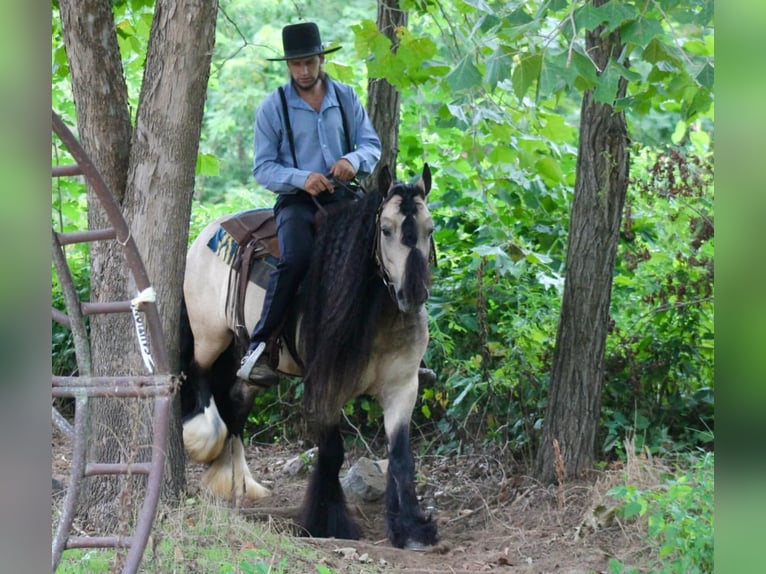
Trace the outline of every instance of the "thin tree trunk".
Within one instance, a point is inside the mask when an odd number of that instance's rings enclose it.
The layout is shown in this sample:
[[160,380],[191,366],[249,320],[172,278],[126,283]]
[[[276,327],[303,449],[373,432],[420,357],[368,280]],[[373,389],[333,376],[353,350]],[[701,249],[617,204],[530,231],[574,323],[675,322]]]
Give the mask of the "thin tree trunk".
[[[385,166],[389,166],[393,176],[396,177],[396,165],[398,153],[398,133],[400,118],[400,92],[384,78],[370,78],[368,82],[368,113],[381,141],[381,158],[373,173],[367,180],[371,182],[377,181],[379,171]],[[378,0],[377,27],[383,33],[393,42],[393,48],[396,52],[398,40],[396,34],[396,29],[401,26],[407,26],[408,20],[408,12],[399,8],[399,0]]]
[[[94,70],[105,70],[108,76],[119,75],[123,87],[98,94],[105,107],[128,107],[118,51],[99,52],[88,58],[80,53],[100,44],[116,45],[111,5],[108,1],[64,2],[68,16],[62,19],[66,36],[71,36],[72,54],[68,53],[78,107],[79,132],[92,134],[85,149],[91,156],[101,148],[119,144],[130,152],[122,165],[96,163],[119,200],[155,290],[173,371],[177,371],[179,309],[196,159],[215,30],[217,3],[200,0],[160,0],[156,2],[134,134],[122,132],[119,142],[110,143],[114,120],[106,114],[93,114],[96,104],[88,95]],[[152,401],[103,399],[94,402],[90,429],[96,440],[91,440],[89,460],[103,462],[120,462],[149,459]],[[140,507],[144,478],[93,477],[87,481],[82,507],[87,510],[86,520],[101,531],[128,534],[132,516]],[[92,320],[92,354],[95,374],[145,374],[130,315],[112,315]],[[101,301],[129,300],[137,295],[118,247],[94,245],[91,278],[93,297]],[[179,406],[176,400],[169,438],[163,497],[178,498],[184,486],[184,457],[180,429]]]
[[[603,369],[605,345],[610,319],[611,288],[622,213],[629,178],[628,135],[624,114],[615,112],[611,106],[594,100],[592,90],[584,94],[581,112],[577,173],[569,234],[564,295],[554,355],[548,404],[541,443],[536,462],[536,477],[542,481],[551,482],[557,479],[556,440],[560,451],[559,466],[567,477],[575,477],[592,468],[604,378]],[[589,53],[601,71],[605,68],[610,59],[618,56],[622,48],[618,32],[602,37],[600,28],[587,34],[586,45]],[[617,97],[624,96],[627,83],[620,81]],[[605,0],[594,0],[595,5],[603,4]]]

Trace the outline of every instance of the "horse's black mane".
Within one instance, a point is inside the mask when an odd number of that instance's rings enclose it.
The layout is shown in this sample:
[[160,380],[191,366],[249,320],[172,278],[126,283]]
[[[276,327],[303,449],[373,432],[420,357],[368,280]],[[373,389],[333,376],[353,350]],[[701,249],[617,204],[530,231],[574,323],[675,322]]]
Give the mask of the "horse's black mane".
[[[307,410],[311,413],[328,413],[338,405],[334,404],[338,397],[346,397],[357,382],[370,357],[373,338],[383,310],[393,304],[377,270],[374,254],[377,212],[384,198],[378,191],[370,191],[362,198],[327,218],[317,236],[311,265],[304,282],[300,336],[304,366],[304,393]],[[414,185],[398,184],[390,192],[403,196],[402,207],[413,205],[413,195],[424,194]]]

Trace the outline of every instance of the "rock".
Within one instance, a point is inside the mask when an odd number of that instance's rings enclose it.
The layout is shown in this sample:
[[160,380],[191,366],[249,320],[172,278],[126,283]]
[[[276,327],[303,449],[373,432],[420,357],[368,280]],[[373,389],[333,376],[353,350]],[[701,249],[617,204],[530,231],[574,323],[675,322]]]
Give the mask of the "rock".
[[386,476],[387,460],[379,461],[373,461],[365,457],[361,457],[351,468],[341,482],[344,492],[348,498],[364,502],[374,502],[379,500],[384,496],[386,485]]
[[294,476],[303,471],[308,471],[311,467],[316,457],[317,451],[317,447],[314,447],[295,457],[285,462],[282,468],[282,472],[290,476]]

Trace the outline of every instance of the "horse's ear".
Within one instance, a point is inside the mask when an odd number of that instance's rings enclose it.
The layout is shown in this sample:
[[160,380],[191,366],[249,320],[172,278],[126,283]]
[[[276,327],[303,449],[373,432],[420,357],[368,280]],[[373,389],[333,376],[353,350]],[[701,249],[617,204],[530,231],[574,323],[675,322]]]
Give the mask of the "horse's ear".
[[429,165],[426,163],[424,163],[422,174],[416,185],[424,192],[424,196],[427,196],[430,191],[431,187],[431,173]]
[[393,180],[391,172],[388,165],[384,165],[380,171],[378,175],[378,191],[385,197],[388,193],[392,185]]

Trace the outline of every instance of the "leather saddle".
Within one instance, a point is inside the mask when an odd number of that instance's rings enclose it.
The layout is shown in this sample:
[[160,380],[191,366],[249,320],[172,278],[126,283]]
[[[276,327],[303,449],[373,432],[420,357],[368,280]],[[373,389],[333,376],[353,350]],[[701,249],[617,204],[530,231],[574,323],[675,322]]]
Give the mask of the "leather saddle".
[[[237,245],[229,271],[229,288],[227,298],[227,306],[233,308],[237,330],[237,338],[242,346],[246,347],[249,337],[246,326],[244,314],[245,295],[250,280],[265,288],[271,272],[280,256],[276,224],[273,209],[263,208],[236,213],[221,223],[221,227],[233,238]],[[233,289],[231,283],[236,279],[236,284]],[[271,262],[267,262],[267,257]]]
[[[261,208],[235,213],[221,223],[221,228],[233,238],[237,245],[232,260],[229,272],[229,286],[226,305],[233,310],[236,324],[236,338],[239,346],[244,350],[249,342],[250,335],[246,327],[244,309],[246,292],[250,281],[265,289],[280,256],[276,220],[273,209],[269,208]],[[283,324],[267,343],[267,353],[272,367],[276,369],[279,355],[279,349],[283,343],[300,366],[293,336],[287,336],[291,329],[285,329]],[[346,200],[322,206],[315,216],[314,226],[318,229],[329,215],[346,204]],[[297,317],[286,317],[286,322],[295,322]],[[233,289],[231,284],[236,278],[236,283]]]

